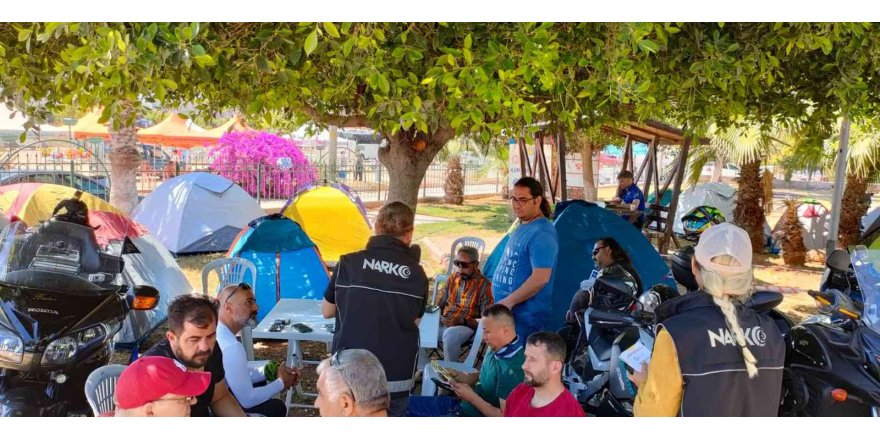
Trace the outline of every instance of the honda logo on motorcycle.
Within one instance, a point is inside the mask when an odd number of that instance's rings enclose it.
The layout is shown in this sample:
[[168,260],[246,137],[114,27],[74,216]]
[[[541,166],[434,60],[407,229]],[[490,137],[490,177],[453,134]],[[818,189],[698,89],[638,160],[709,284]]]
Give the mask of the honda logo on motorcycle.
[[386,261],[371,259],[364,259],[363,269],[371,269],[375,271],[397,276],[404,279],[408,279],[411,275],[411,270],[408,266],[391,263]]
[[[710,331],[712,330],[707,331],[711,347],[716,347],[716,344],[736,346],[737,344],[732,332],[728,329],[719,328],[717,333]],[[747,345],[764,347],[766,344],[767,336],[763,328],[759,326],[744,329],[744,338]]]

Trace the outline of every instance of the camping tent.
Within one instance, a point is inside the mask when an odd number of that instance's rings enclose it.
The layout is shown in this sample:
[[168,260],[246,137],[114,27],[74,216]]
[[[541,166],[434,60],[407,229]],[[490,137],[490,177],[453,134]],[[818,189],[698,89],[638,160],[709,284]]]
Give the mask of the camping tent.
[[[28,118],[21,112],[16,112],[13,116],[13,111],[8,109],[4,106],[0,106],[0,137],[16,137],[25,131],[24,126]],[[65,127],[58,127],[47,124],[39,124],[39,133],[34,129],[28,130],[30,134],[34,135],[38,134],[42,137],[54,138],[61,137],[65,139],[68,137],[68,129]]]
[[[100,245],[121,246],[127,236],[139,252],[123,254],[125,263],[123,278],[128,285],[151,285],[160,291],[160,300],[157,307],[150,311],[132,311],[115,339],[117,346],[135,346],[166,318],[168,305],[174,297],[192,292],[192,288],[176,262],[162,244],[148,233],[147,229],[131,219],[108,203],[85,192],[80,198],[89,208],[90,223],[98,229],[94,232]],[[32,226],[51,217],[52,211],[59,201],[73,197],[76,191],[72,188],[49,184],[28,183],[28,184],[0,186],[0,208],[10,217],[14,216]]]
[[[592,203],[576,200],[557,204],[554,223],[559,239],[559,252],[553,280],[551,320],[545,324],[545,329],[554,330],[561,326],[573,296],[579,288],[581,281],[589,277],[595,268],[592,258],[592,250],[595,242],[604,237],[614,237],[630,256],[635,267],[646,288],[662,282],[674,288],[675,284],[669,268],[648,240],[627,222],[615,214]],[[485,275],[491,278],[506,244],[508,236],[505,236],[489,257],[484,268]]]
[[[830,225],[830,212],[824,205],[813,199],[804,199],[798,206],[798,217],[804,228],[804,243],[807,250],[819,249],[824,250],[828,236]],[[784,212],[782,216],[773,229],[773,236],[778,242],[778,238],[782,232],[782,220],[786,217]]]
[[354,191],[342,184],[334,184],[326,186],[310,185],[298,191],[288,202],[281,212],[287,217],[299,223],[318,248],[325,261],[338,261],[341,255],[364,249],[371,234],[371,227],[363,204]]
[[[229,250],[229,257],[239,257],[249,260],[255,264],[257,271],[257,279],[255,283],[255,295],[259,309],[258,320],[263,319],[281,298],[322,299],[329,281],[329,273],[315,245],[296,222],[278,213],[252,220],[236,239]],[[252,279],[245,280],[254,283]]]
[[158,187],[137,206],[132,215],[133,218],[148,228],[150,232],[174,254],[182,254],[208,252],[226,252],[235,238],[250,221],[266,214],[257,202],[241,188],[228,179],[214,174],[198,172],[181,175],[169,180]]
[[734,212],[736,190],[728,185],[721,183],[710,182],[699,184],[683,192],[680,197],[673,226],[673,231],[678,234],[684,234],[683,224],[681,219],[695,208],[702,206],[709,206],[718,209],[728,222],[732,221]]

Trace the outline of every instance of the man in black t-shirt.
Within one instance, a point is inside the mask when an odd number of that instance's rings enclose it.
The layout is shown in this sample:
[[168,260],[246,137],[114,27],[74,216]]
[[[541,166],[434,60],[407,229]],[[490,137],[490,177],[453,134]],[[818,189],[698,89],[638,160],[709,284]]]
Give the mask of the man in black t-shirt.
[[365,250],[342,256],[327,288],[322,305],[322,313],[325,318],[336,317],[336,330],[333,342],[333,353],[343,349],[365,349],[374,354],[384,367],[391,399],[389,416],[405,416],[409,392],[412,387],[419,344],[419,321],[424,312],[429,281],[420,265],[420,249],[411,245],[414,223],[414,211],[403,202],[393,202],[386,205],[379,211],[375,224],[376,235],[370,238]]
[[216,331],[218,319],[217,305],[215,301],[203,295],[181,295],[171,302],[168,309],[168,323],[170,328],[165,339],[146,352],[143,356],[162,356],[178,360],[191,371],[205,371],[211,373],[211,384],[202,395],[197,396],[197,401],[191,408],[191,417],[224,416],[242,416],[246,415],[227,386],[222,359],[222,352],[216,342]]

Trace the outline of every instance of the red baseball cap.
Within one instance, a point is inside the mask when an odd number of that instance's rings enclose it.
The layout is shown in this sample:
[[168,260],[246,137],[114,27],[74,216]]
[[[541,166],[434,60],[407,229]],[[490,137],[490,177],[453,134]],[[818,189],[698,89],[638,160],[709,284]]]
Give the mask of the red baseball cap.
[[211,383],[211,372],[192,372],[187,370],[185,366],[173,359],[159,356],[149,356],[140,358],[126,368],[120,376],[117,382],[115,396],[117,405],[122,409],[129,409],[136,408],[157,400],[167,394],[175,394],[183,396],[198,396],[205,392]]

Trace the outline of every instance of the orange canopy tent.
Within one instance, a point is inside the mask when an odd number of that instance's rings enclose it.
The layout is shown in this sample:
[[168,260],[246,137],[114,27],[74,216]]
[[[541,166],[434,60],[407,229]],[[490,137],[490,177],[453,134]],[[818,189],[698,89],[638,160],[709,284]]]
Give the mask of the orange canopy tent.
[[216,143],[220,136],[215,136],[202,129],[176,113],[173,113],[162,121],[155,125],[138,131],[138,140],[142,143],[152,145],[157,145],[183,148],[187,148]]
[[[185,119],[176,113],[173,113],[164,120],[153,126],[138,130],[138,141],[144,144],[183,148],[188,148],[211,145],[215,144],[223,134],[228,132],[249,131],[252,130],[245,125],[240,116],[235,116],[225,123],[210,130],[204,130]],[[72,129],[75,139],[100,138],[107,140],[111,138],[107,125],[97,123],[101,115],[100,109],[89,113],[82,117]]]
[[98,121],[101,115],[101,110],[96,110],[88,113],[78,120],[71,130],[75,139],[81,140],[91,138],[101,138],[105,140],[109,140],[111,136],[108,128],[106,124],[100,124]]
[[211,136],[215,136],[219,139],[223,134],[233,132],[244,132],[253,130],[245,124],[241,116],[240,115],[236,115],[224,124],[206,131],[206,134],[210,134]]

